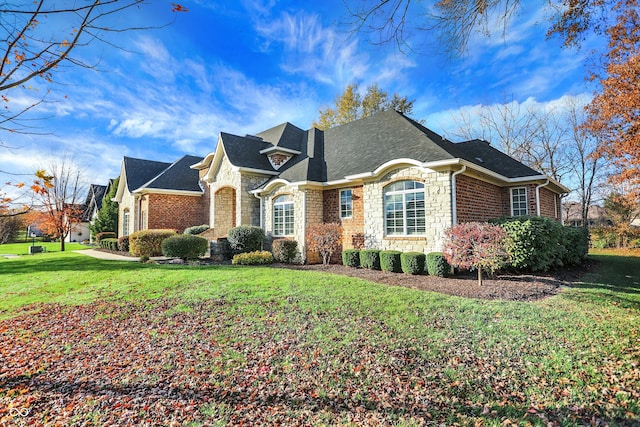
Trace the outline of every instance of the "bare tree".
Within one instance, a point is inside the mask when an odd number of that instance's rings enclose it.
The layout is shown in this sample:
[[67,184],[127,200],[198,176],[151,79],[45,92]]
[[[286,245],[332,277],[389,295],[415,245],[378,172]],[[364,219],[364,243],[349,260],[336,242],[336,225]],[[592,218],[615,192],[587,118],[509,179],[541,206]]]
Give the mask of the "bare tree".
[[51,174],[52,178],[50,187],[40,197],[41,204],[40,208],[43,232],[61,240],[61,251],[65,251],[65,239],[75,228],[80,221],[83,208],[82,202],[85,200],[86,190],[83,180],[83,174],[80,168],[67,156],[63,156],[51,161],[46,168]]
[[[25,114],[46,100],[48,91],[43,91],[28,104],[18,103],[14,106],[9,92],[13,89],[28,89],[31,82],[37,80],[37,84],[51,84],[54,80],[54,73],[66,65],[94,68],[96,64],[89,64],[73,54],[95,41],[114,46],[108,37],[108,33],[116,33],[143,28],[114,26],[116,17],[128,13],[130,9],[143,6],[145,0],[83,0],[79,1],[65,0],[58,2],[43,0],[37,0],[30,2],[1,2],[0,7],[0,40],[2,47],[0,51],[0,102],[4,108],[0,109],[0,130],[15,132],[29,132],[29,127],[24,118]],[[173,4],[173,11],[184,11],[184,7]]]
[[520,161],[526,162],[533,136],[538,131],[538,125],[534,112],[512,99],[503,103],[477,107],[477,113],[462,112],[452,117],[458,128],[452,132],[455,137],[466,139],[482,139],[497,145],[497,148]]

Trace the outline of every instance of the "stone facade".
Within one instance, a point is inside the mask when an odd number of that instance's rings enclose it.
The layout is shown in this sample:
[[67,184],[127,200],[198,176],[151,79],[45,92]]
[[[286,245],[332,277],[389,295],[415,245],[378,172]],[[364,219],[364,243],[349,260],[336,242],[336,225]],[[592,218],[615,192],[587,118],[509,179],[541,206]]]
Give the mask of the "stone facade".
[[[365,184],[363,190],[365,247],[386,250],[414,251],[426,253],[441,250],[441,241],[445,230],[452,225],[451,194],[451,181],[449,172],[439,172],[413,167],[395,169],[379,179]],[[413,180],[421,182],[425,185],[426,232],[424,236],[386,236],[384,224],[384,190],[387,185],[400,180]]]

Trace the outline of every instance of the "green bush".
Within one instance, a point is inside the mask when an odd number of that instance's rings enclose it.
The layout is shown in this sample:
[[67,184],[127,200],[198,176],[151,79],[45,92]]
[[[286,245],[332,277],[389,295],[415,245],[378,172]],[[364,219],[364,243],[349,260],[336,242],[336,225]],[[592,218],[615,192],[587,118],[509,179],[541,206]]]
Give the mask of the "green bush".
[[278,239],[272,242],[272,250],[273,256],[276,261],[286,263],[290,263],[294,261],[296,257],[297,253],[297,241],[290,239]]
[[127,252],[129,251],[129,236],[122,236],[118,238],[118,251]]
[[254,226],[239,226],[230,229],[227,236],[227,239],[234,254],[261,251],[265,236],[262,228]]
[[422,274],[425,270],[425,263],[426,257],[424,253],[416,252],[407,252],[401,254],[401,267],[403,272],[409,274],[415,275]]
[[451,267],[447,262],[442,252],[432,252],[426,255],[426,259],[427,271],[429,275],[441,277],[447,277],[450,271]]
[[99,245],[100,245],[101,241],[102,240],[108,238],[116,238],[117,236],[115,232],[109,232],[101,232],[96,234],[95,237],[95,243]]
[[136,257],[148,256],[147,257],[162,255],[162,241],[177,234],[175,230],[159,229],[154,229],[150,230],[143,230],[132,233],[129,237],[129,252]]
[[377,249],[365,249],[360,251],[360,267],[365,268],[376,270],[381,270],[380,263],[380,251]]
[[209,225],[203,224],[204,225],[193,226],[189,227],[184,230],[183,234],[188,235],[195,235],[200,234],[209,229],[210,229]]
[[252,251],[254,252],[241,253],[234,256],[232,260],[232,264],[237,265],[256,265],[269,264],[273,263],[273,257],[271,253],[267,251]]
[[505,249],[509,255],[511,266],[519,270],[544,271],[562,266],[566,255],[566,249],[562,241],[564,234],[562,225],[557,221],[544,217],[518,217],[499,220],[498,223],[503,227],[507,234]]
[[385,251],[380,251],[380,266],[383,271],[398,272],[402,272],[401,265],[401,252],[393,250],[389,250]]
[[356,268],[360,266],[360,249],[347,249],[342,251],[342,261],[343,265]]
[[195,259],[205,254],[208,247],[208,240],[198,236],[186,234],[169,237],[162,241],[161,247],[163,255],[167,257],[176,257],[184,260]]
[[114,238],[102,238],[100,241],[100,246],[101,248],[109,250],[118,251],[118,239]]
[[564,265],[579,265],[586,259],[589,248],[589,230],[583,228],[564,226],[563,231],[562,242],[565,248],[563,260]]

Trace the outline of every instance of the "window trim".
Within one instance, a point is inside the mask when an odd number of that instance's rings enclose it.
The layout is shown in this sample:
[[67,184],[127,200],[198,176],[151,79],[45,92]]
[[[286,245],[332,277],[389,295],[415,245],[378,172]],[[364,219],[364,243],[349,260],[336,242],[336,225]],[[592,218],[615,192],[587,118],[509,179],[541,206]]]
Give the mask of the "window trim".
[[[384,236],[392,238],[421,238],[427,235],[426,218],[426,186],[424,182],[416,179],[405,179],[392,182],[386,185],[383,190],[383,218]],[[424,221],[424,231],[417,231],[413,233],[408,233],[407,200],[407,194],[419,194],[422,193],[424,205],[422,217],[417,216],[413,218],[417,222],[421,217]],[[400,234],[389,232],[387,213],[387,195],[402,195],[402,233]],[[423,188],[419,189],[405,189],[403,184],[403,190],[396,190],[390,191],[387,189],[398,183],[405,183],[406,182],[411,182],[420,184]],[[417,224],[414,228],[418,228]],[[414,209],[417,211],[420,209]]]
[[[510,194],[511,216],[513,217],[525,216],[529,215],[528,194],[527,187],[511,187],[510,190]],[[524,214],[520,214],[516,215],[514,208],[514,190],[524,190]],[[519,212],[523,208],[518,208]],[[518,203],[522,203],[522,201],[518,201]],[[520,195],[517,196],[520,197]]]
[[[273,198],[272,206],[273,208],[272,217],[273,237],[283,237],[295,235],[295,206],[293,196],[289,194],[282,194]],[[282,222],[282,234],[278,234],[276,231],[278,227],[276,226],[277,222],[276,213],[277,212],[276,207],[282,207],[283,211]],[[287,224],[287,218],[286,213],[289,205],[291,209],[291,217],[290,224]],[[291,233],[287,233],[287,225],[290,225],[290,229]],[[278,201],[284,198],[287,200]]]
[[129,231],[130,224],[131,218],[130,210],[128,208],[123,211],[122,236],[127,236],[130,234]]
[[[353,191],[352,187],[347,189],[343,189],[339,191],[339,195],[338,199],[339,205],[339,213],[340,219],[353,219]],[[342,195],[348,191],[350,194],[348,204],[349,208],[343,212],[343,202]]]

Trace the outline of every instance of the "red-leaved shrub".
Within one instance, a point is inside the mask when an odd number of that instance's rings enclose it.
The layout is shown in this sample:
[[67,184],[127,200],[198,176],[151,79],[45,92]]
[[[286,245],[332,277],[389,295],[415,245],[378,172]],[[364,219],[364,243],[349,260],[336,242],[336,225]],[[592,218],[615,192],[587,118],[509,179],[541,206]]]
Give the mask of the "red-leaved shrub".
[[340,249],[342,238],[342,228],[339,224],[333,223],[329,223],[327,224],[315,224],[311,225],[307,228],[306,235],[310,251],[311,250],[319,253],[322,258],[324,265],[329,264],[332,254]]

